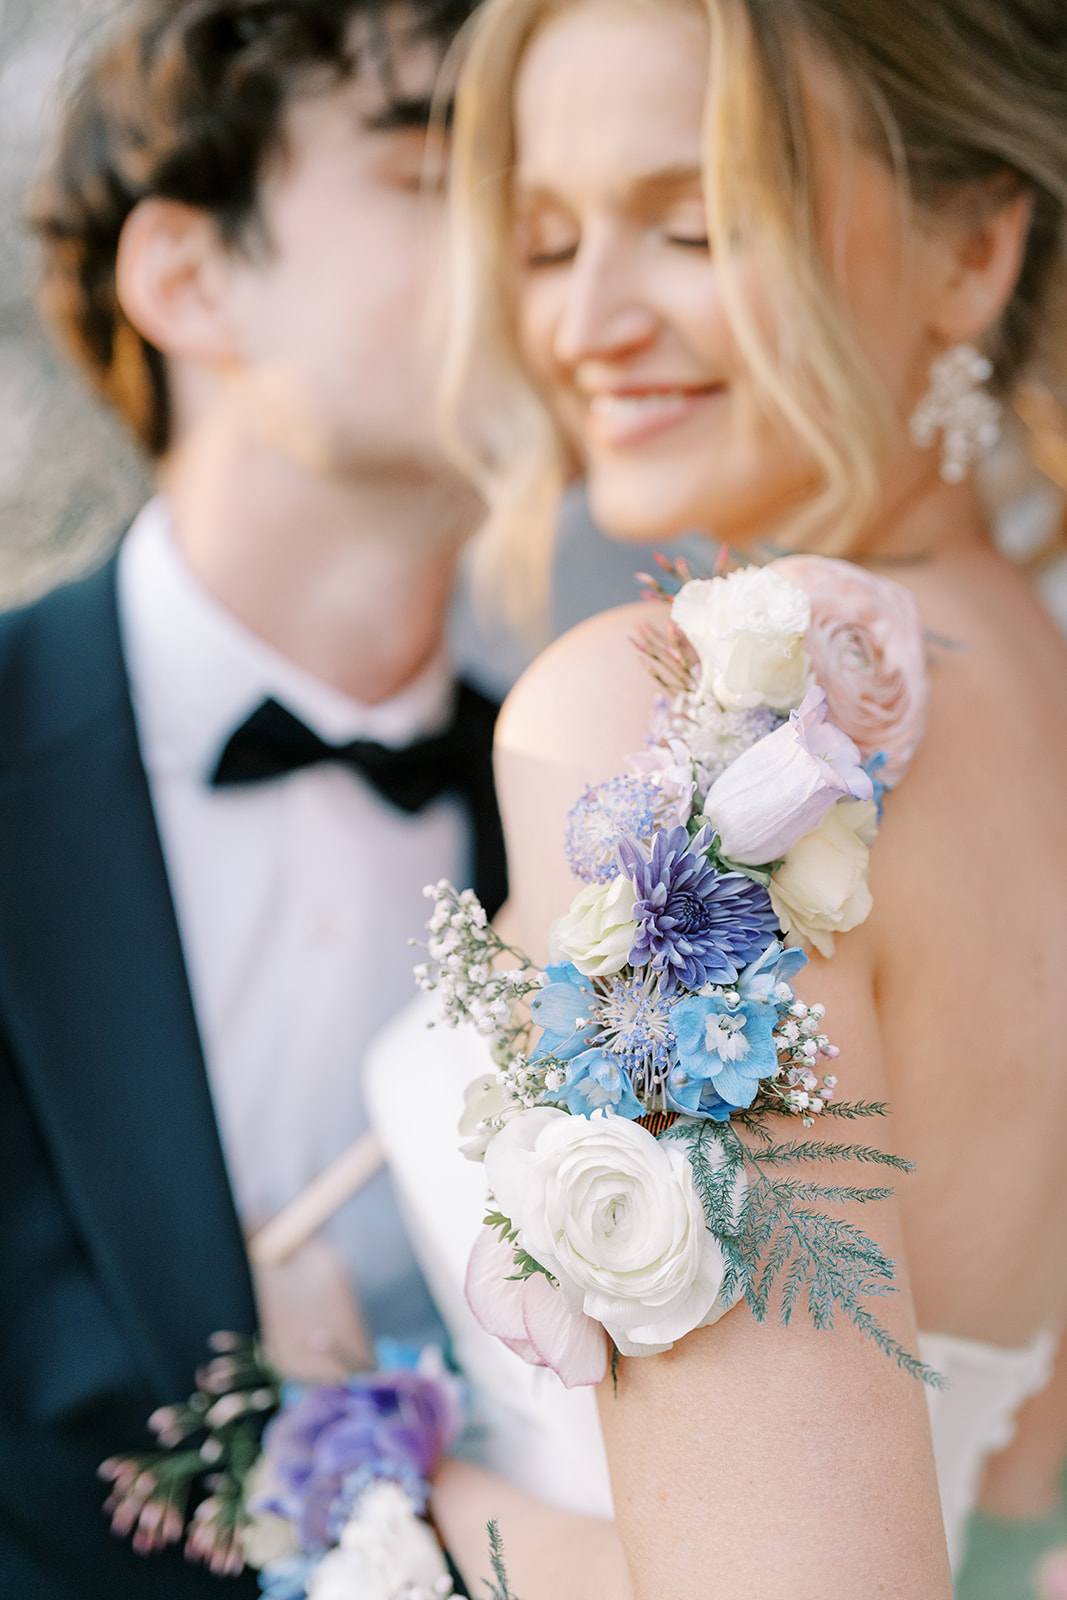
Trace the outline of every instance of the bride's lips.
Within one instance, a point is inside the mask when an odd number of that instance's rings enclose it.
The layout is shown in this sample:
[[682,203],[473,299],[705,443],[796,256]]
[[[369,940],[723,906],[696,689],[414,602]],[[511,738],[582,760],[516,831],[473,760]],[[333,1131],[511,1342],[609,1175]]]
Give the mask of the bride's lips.
[[622,446],[642,442],[689,420],[723,392],[724,386],[716,382],[698,386],[653,385],[595,392],[586,397],[586,428],[593,441],[606,446]]

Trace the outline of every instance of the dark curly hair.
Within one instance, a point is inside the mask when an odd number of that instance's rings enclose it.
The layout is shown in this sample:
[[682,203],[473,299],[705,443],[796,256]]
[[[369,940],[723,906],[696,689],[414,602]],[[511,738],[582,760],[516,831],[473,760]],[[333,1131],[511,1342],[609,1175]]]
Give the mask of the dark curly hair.
[[[383,120],[409,125],[426,120],[428,105],[406,99],[394,86],[388,22],[392,10],[417,38],[431,40],[443,55],[473,8],[473,0],[406,0],[397,8],[385,0],[140,0],[128,9],[87,64],[67,103],[53,159],[29,200],[29,219],[44,248],[38,301],[47,324],[103,397],[114,406],[149,452],[158,456],[169,446],[170,412],[164,358],[126,319],[116,295],[115,268],[120,235],[131,209],[145,197],[169,198],[212,215],[226,244],[236,249],[247,243],[257,223],[258,189],[266,160],[281,146],[286,104],[316,70],[340,81],[361,70],[372,70],[383,84],[389,108]],[[368,44],[359,60],[352,49],[353,23],[366,19]]]

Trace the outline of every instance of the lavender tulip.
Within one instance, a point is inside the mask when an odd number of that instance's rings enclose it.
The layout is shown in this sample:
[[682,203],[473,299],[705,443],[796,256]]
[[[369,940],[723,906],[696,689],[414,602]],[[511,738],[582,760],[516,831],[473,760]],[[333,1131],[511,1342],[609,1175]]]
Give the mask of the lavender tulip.
[[817,685],[808,691],[799,708],[790,715],[789,721],[745,751],[713,784],[705,800],[703,812],[719,835],[721,851],[730,859],[746,865],[763,865],[783,858],[792,845],[816,827],[827,810],[841,798],[872,799],[873,786],[855,743],[826,719],[826,695]]

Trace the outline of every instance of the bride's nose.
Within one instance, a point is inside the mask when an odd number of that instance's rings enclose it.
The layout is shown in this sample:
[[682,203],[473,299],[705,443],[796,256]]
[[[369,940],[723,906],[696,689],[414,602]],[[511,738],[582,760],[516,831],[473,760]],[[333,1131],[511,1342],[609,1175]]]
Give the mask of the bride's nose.
[[573,366],[589,358],[616,359],[639,351],[655,339],[659,319],[642,295],[636,248],[629,247],[610,230],[593,230],[583,235],[568,274],[566,292],[555,331],[554,354],[560,365]]

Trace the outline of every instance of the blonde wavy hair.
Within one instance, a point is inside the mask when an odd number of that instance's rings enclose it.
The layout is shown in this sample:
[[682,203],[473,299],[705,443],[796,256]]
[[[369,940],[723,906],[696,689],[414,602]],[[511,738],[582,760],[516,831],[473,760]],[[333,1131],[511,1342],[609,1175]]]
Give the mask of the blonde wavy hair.
[[[849,552],[876,505],[884,449],[892,419],[888,397],[858,345],[818,244],[802,77],[805,58],[831,63],[851,93],[854,138],[879,152],[899,177],[904,208],[939,209],[960,198],[989,203],[1020,187],[1033,196],[1033,221],[1018,285],[987,346],[1002,393],[1050,358],[1051,309],[1064,264],[1063,218],[1067,207],[1067,13],[1059,0],[788,0],[670,0],[705,14],[711,29],[703,163],[710,247],[718,266],[726,315],[770,412],[791,428],[812,464],[816,487],[804,505],[767,533],[779,544],[841,554]],[[583,0],[487,0],[475,20],[457,94],[453,152],[452,317],[442,382],[441,415],[447,443],[485,498],[488,512],[476,556],[477,584],[500,595],[512,616],[529,619],[545,599],[559,494],[576,466],[518,351],[511,184],[516,155],[512,92],[524,52],[540,26]],[[771,324],[756,322],[733,267],[745,241],[756,238],[771,287]]]

